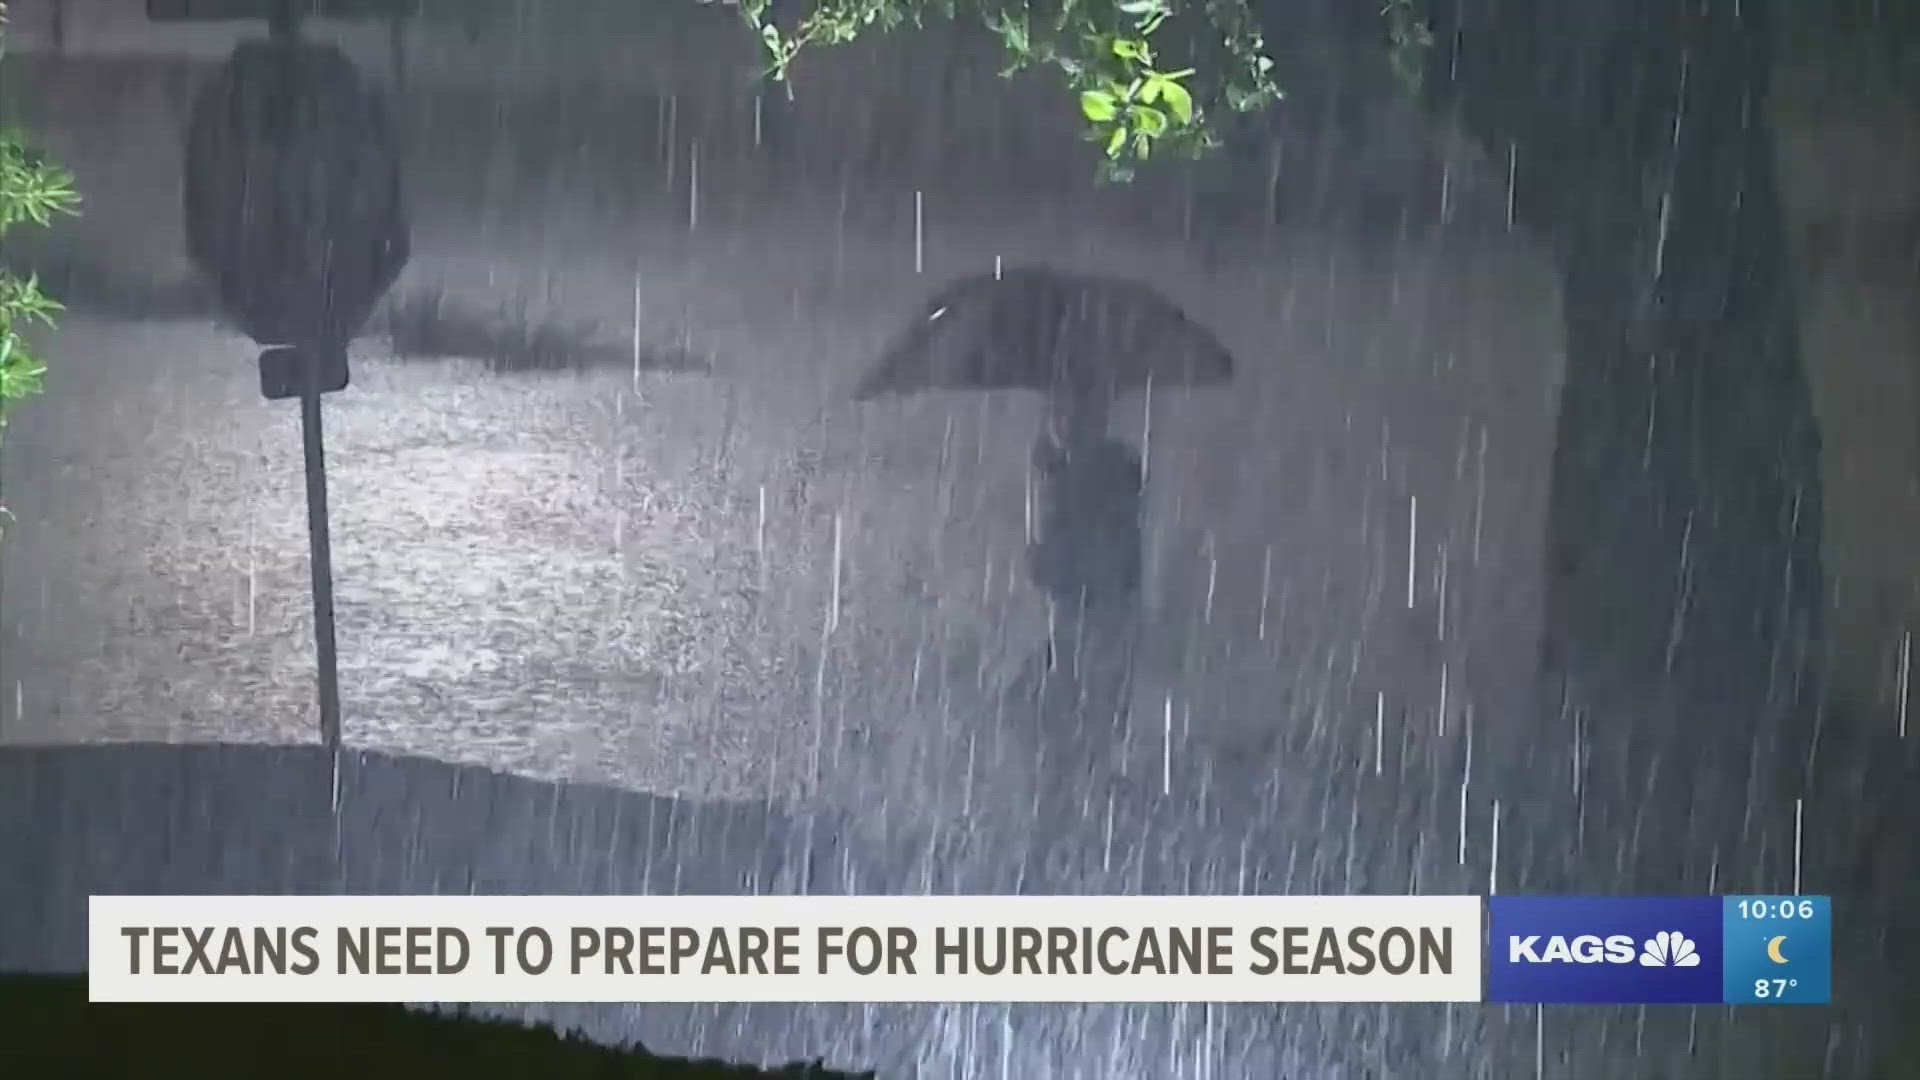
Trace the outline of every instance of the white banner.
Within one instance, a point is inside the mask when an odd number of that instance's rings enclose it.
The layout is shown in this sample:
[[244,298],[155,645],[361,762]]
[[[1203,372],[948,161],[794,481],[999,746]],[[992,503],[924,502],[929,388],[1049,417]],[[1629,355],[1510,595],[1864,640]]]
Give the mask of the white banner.
[[90,899],[90,997],[97,1002],[1473,1002],[1482,999],[1482,901],[1479,897],[833,896],[391,896],[97,896]]

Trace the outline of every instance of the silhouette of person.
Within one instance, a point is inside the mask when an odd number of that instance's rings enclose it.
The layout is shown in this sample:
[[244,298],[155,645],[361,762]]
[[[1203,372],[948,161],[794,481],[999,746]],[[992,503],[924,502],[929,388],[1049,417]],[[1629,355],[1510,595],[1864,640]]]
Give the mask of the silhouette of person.
[[1034,464],[1039,476],[1042,501],[1039,536],[1028,550],[1028,571],[1035,585],[1065,608],[1103,610],[1127,605],[1137,595],[1142,571],[1143,470],[1138,455],[1122,441],[1104,437],[1060,441],[1044,436],[1034,448]]
[[1039,533],[1027,552],[1028,577],[1053,601],[1050,637],[1002,692],[997,712],[1016,742],[1039,765],[1038,791],[1020,793],[1045,820],[1060,826],[1088,806],[1104,803],[1107,791],[1120,779],[1131,738],[1128,725],[1137,656],[1138,596],[1142,575],[1144,474],[1138,454],[1124,442],[1103,435],[1093,417],[1070,414],[1033,447],[1041,500]]

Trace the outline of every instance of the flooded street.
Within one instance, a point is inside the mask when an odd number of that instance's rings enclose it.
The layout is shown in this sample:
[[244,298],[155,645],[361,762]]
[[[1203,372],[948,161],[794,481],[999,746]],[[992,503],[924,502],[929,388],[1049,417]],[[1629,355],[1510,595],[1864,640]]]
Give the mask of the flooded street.
[[[612,217],[551,211],[477,241],[462,221],[436,221],[428,204],[403,294],[441,296],[483,315],[540,287],[565,300],[562,319],[600,327],[602,366],[576,372],[494,372],[475,358],[394,358],[391,340],[362,342],[353,389],[327,402],[348,727],[353,744],[564,778],[705,793],[792,791],[812,776],[813,723],[887,742],[901,735],[916,653],[958,649],[980,657],[982,684],[1006,680],[1045,631],[1045,607],[1018,563],[1030,530],[1028,440],[1001,435],[1040,428],[1033,395],[950,393],[858,404],[851,391],[893,331],[941,280],[1045,258],[1045,242],[976,206],[952,209],[924,240],[922,274],[912,274],[912,237],[793,223],[786,206],[713,237],[674,237],[671,262],[605,242]],[[1149,448],[1149,602],[1168,632],[1154,645],[1164,667],[1194,666],[1306,716],[1372,718],[1386,694],[1398,725],[1459,735],[1474,689],[1522,680],[1537,636],[1538,583],[1479,566],[1537,563],[1557,351],[1552,290],[1528,284],[1523,244],[1401,251],[1303,236],[1297,261],[1207,272],[1172,245],[1137,242],[1111,258],[1156,264],[1246,360],[1233,393],[1171,391],[1122,403],[1114,429]],[[45,459],[61,493],[15,527],[20,550],[87,567],[54,574],[19,648],[84,659],[18,667],[74,674],[59,684],[21,676],[11,738],[277,741],[310,736],[309,625],[296,412],[258,397],[246,347],[208,326],[96,321],[82,307],[67,327],[77,393],[19,424],[65,433],[56,458],[22,433],[17,494]],[[1258,740],[1287,721],[1211,704],[1227,737]],[[824,283],[797,254],[838,246],[857,285]],[[632,337],[638,300],[640,370],[614,356]],[[662,349],[698,362],[686,370],[650,370]],[[73,468],[97,479],[81,488],[55,479]],[[1386,320],[1365,313],[1396,292]]]

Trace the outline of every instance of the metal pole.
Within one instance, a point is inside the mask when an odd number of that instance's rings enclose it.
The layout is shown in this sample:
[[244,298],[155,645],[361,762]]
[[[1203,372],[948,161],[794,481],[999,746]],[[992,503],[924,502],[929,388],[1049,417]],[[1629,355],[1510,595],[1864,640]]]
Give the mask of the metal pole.
[[330,544],[320,388],[320,355],[302,355],[306,377],[301,399],[302,425],[310,546],[310,561],[318,673],[321,738],[330,752],[337,755],[341,740],[341,730]]

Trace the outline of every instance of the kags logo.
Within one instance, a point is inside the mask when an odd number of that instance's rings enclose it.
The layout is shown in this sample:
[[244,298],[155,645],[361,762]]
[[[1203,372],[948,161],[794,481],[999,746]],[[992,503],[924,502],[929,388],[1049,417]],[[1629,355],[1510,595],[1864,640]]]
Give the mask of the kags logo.
[[1570,938],[1558,934],[1543,939],[1539,934],[1524,937],[1516,936],[1509,938],[1509,963],[1566,963],[1585,964],[1608,963],[1632,963],[1637,953],[1637,943],[1630,936],[1616,935],[1605,937],[1581,935]]
[[1714,897],[1492,897],[1488,904],[1490,953],[1488,999],[1495,1002],[1589,1004],[1715,1003],[1723,999],[1722,962],[1726,951],[1722,899]]
[[1509,938],[1508,963],[1520,964],[1565,963],[1582,964],[1638,964],[1645,967],[1696,967],[1702,962],[1695,943],[1682,932],[1662,931],[1641,942],[1629,935],[1513,936]]

